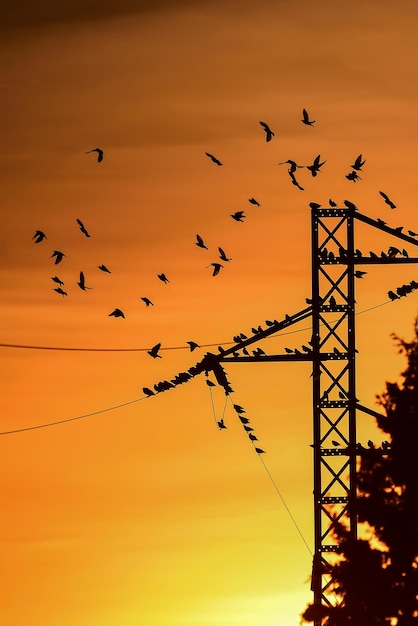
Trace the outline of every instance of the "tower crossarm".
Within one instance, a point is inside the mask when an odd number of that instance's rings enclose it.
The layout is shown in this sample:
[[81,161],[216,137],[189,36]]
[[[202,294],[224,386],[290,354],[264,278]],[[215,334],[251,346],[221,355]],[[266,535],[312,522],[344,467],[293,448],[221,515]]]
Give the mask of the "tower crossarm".
[[383,220],[371,218],[359,212],[355,211],[353,215],[354,219],[361,221],[382,231],[390,234],[398,238],[414,245],[418,247],[418,239],[408,234],[408,235],[402,232],[403,227],[396,227],[394,228],[387,225]]

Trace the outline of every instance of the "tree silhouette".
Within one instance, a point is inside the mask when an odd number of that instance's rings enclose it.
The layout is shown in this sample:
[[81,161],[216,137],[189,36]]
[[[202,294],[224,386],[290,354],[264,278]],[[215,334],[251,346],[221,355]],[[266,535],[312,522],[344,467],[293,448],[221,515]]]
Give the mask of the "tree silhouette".
[[414,326],[415,335],[412,341],[408,342],[393,335],[400,353],[405,355],[407,364],[399,383],[386,383],[386,390],[376,398],[383,411],[382,417],[377,419],[377,425],[386,436],[381,446],[361,450],[359,467],[357,475],[358,487],[357,509],[358,521],[368,529],[367,538],[353,539],[342,522],[336,525],[335,536],[339,545],[339,560],[329,568],[332,581],[332,590],[340,601],[336,606],[310,605],[304,612],[303,619],[308,622],[322,622],[326,626],[418,626],[418,317]]

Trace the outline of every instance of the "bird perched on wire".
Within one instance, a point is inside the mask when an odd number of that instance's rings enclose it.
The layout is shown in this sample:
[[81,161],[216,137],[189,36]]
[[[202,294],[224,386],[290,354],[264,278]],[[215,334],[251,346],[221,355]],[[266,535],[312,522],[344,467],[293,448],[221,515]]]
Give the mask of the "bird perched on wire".
[[141,300],[145,303],[147,307],[152,306],[154,306],[153,302],[148,298],[146,297],[141,297]]
[[248,202],[256,206],[261,207],[261,204],[253,197],[252,197],[248,199]]
[[209,250],[208,249],[204,242],[202,237],[198,234],[196,234],[196,242],[195,242],[197,246],[203,249]]
[[195,350],[195,349],[201,347],[196,342],[192,341],[187,341],[188,346],[189,345],[191,353],[192,352]]
[[266,452],[262,449],[257,447],[255,447],[255,450],[259,455],[264,453]]
[[110,273],[112,272],[103,264],[101,265],[99,265],[98,268],[99,269],[103,272],[111,274]]
[[398,295],[393,292],[395,291],[390,290],[387,294],[390,299],[390,300],[395,301],[393,300],[399,299],[399,297]]
[[163,358],[158,353],[161,347],[161,343],[158,343],[152,347],[149,351],[147,351],[149,355],[153,358]]
[[47,239],[46,234],[42,231],[37,229],[32,238],[33,239],[35,240],[34,243],[39,243],[43,241],[45,239]]
[[80,271],[80,277],[78,283],[77,283],[81,290],[85,291],[88,289],[92,289],[91,287],[87,287],[85,283],[85,276],[83,272],[84,271]]
[[245,215],[244,211],[237,211],[233,214],[231,214],[231,217],[236,221],[243,222],[246,216]]
[[83,223],[80,219],[76,218],[76,220],[79,226],[80,230],[85,236],[89,238],[91,236],[85,227]]
[[219,429],[227,429],[227,428],[224,423],[224,419],[222,417],[217,423]]
[[379,193],[383,198],[385,202],[391,209],[395,209],[396,207],[396,206],[391,200],[385,192],[379,191]]
[[302,113],[303,115],[303,119],[300,121],[306,125],[313,126],[313,125],[315,122],[315,120],[310,120],[309,117],[307,110],[304,108]]
[[270,128],[266,122],[260,121],[259,123],[263,128],[266,134],[266,142],[269,142],[275,134]]
[[317,176],[318,172],[319,172],[321,167],[326,163],[326,161],[320,162],[320,155],[317,155],[314,160],[312,164],[312,165],[307,166],[307,168],[311,173],[313,177]]
[[170,282],[164,273],[160,273],[162,274],[158,274],[157,276],[163,283],[168,284]]
[[97,152],[98,155],[97,160],[99,163],[103,161],[104,155],[104,153],[102,149],[98,148],[95,148],[84,153],[87,154],[94,152]]
[[215,157],[215,156],[208,152],[205,152],[206,156],[208,156],[212,161],[214,163],[219,166],[222,166],[223,164],[220,160]]
[[362,160],[362,154],[360,154],[355,160],[353,164],[349,166],[353,169],[357,171],[361,171],[364,164],[365,164],[366,160]]
[[152,390],[144,386],[142,390],[145,395],[149,397],[156,394],[152,391]]
[[218,247],[218,248],[220,259],[226,262],[230,262],[232,259],[227,257],[227,256],[224,250],[220,247]]
[[66,256],[63,252],[55,250],[50,257],[50,258],[54,258],[55,256],[55,260],[54,262],[55,264],[59,264],[63,260],[64,256]]
[[209,266],[205,266],[208,267],[206,268],[213,267],[213,271],[212,276],[215,276],[219,274],[220,270],[220,269],[224,267],[222,264],[215,262],[213,264],[212,262]]
[[118,308],[116,308],[108,315],[111,316],[112,316],[116,318],[119,317],[121,317],[125,319],[125,316],[122,310]]

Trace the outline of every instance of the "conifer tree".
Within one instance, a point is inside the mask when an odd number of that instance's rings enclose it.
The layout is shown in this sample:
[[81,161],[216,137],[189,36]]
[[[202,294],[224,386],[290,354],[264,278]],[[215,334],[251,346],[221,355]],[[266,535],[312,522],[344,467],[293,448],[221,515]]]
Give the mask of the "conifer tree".
[[381,445],[361,450],[357,477],[358,487],[357,510],[359,522],[364,524],[370,530],[369,537],[353,540],[342,523],[337,525],[335,533],[340,549],[340,560],[330,568],[333,585],[332,590],[341,601],[340,605],[331,607],[310,605],[303,614],[304,621],[323,621],[324,626],[418,626],[418,317],[414,329],[415,333],[411,343],[394,336],[400,352],[405,355],[407,364],[399,382],[386,383],[385,391],[376,398],[382,410],[382,417],[377,419],[377,425],[384,434],[384,440]]

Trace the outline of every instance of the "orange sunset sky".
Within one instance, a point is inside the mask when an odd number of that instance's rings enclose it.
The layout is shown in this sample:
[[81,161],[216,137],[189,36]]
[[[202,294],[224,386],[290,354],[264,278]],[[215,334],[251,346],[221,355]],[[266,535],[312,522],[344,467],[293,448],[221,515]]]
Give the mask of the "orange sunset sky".
[[[202,375],[165,393],[146,399],[141,389],[170,378],[201,360],[206,351],[229,345],[234,335],[304,308],[311,291],[309,202],[354,201],[362,213],[417,231],[418,5],[413,1],[164,0],[18,0],[2,8],[0,45],[2,237],[0,272],[1,306],[1,517],[0,620],[9,626],[289,626],[296,623],[309,600],[313,542],[311,377],[309,363],[234,364],[226,366],[234,403],[244,406],[265,454],[259,458],[219,385],[211,393]],[[411,339],[418,294],[389,303],[387,291],[418,277],[412,265],[366,267],[368,273],[356,286],[357,316],[357,395],[361,403],[376,409],[375,395],[405,367],[390,333]],[[259,344],[272,355],[303,344],[311,338],[310,322],[306,321]],[[397,241],[357,223],[357,248],[379,252]],[[307,166],[319,154],[326,163],[314,179],[305,168],[296,172],[304,192],[292,185],[283,162],[289,158]],[[358,440],[382,439],[371,417],[358,416]],[[359,153],[367,160],[357,183],[344,178]],[[218,245],[232,258],[215,277],[209,264],[218,261]],[[62,279],[67,297],[54,292],[53,275]],[[276,135],[268,144],[259,120],[268,123]],[[301,123],[303,107],[316,122],[312,128]],[[383,189],[398,206],[392,211],[379,194]],[[152,359],[146,351],[161,342],[160,358]],[[103,162],[85,152],[96,147],[104,150]],[[90,290],[83,291],[76,285],[82,270]],[[50,257],[54,249],[66,253],[59,265]],[[34,231],[43,230],[48,238],[36,245]],[[238,210],[246,214],[242,224],[229,216]],[[75,219],[82,220],[91,237],[82,235]],[[124,311],[125,319],[108,316],[117,307]],[[224,165],[214,165],[204,152],[213,153]],[[219,430],[215,423],[223,415],[228,429]],[[191,353],[186,342],[192,340],[202,346]],[[195,246],[197,232],[209,250]],[[140,297],[148,297],[155,305],[146,307]],[[32,429],[81,416],[78,420]],[[168,285],[156,277],[165,272]],[[98,270],[105,263],[111,274]],[[254,196],[262,206],[247,202]]]

